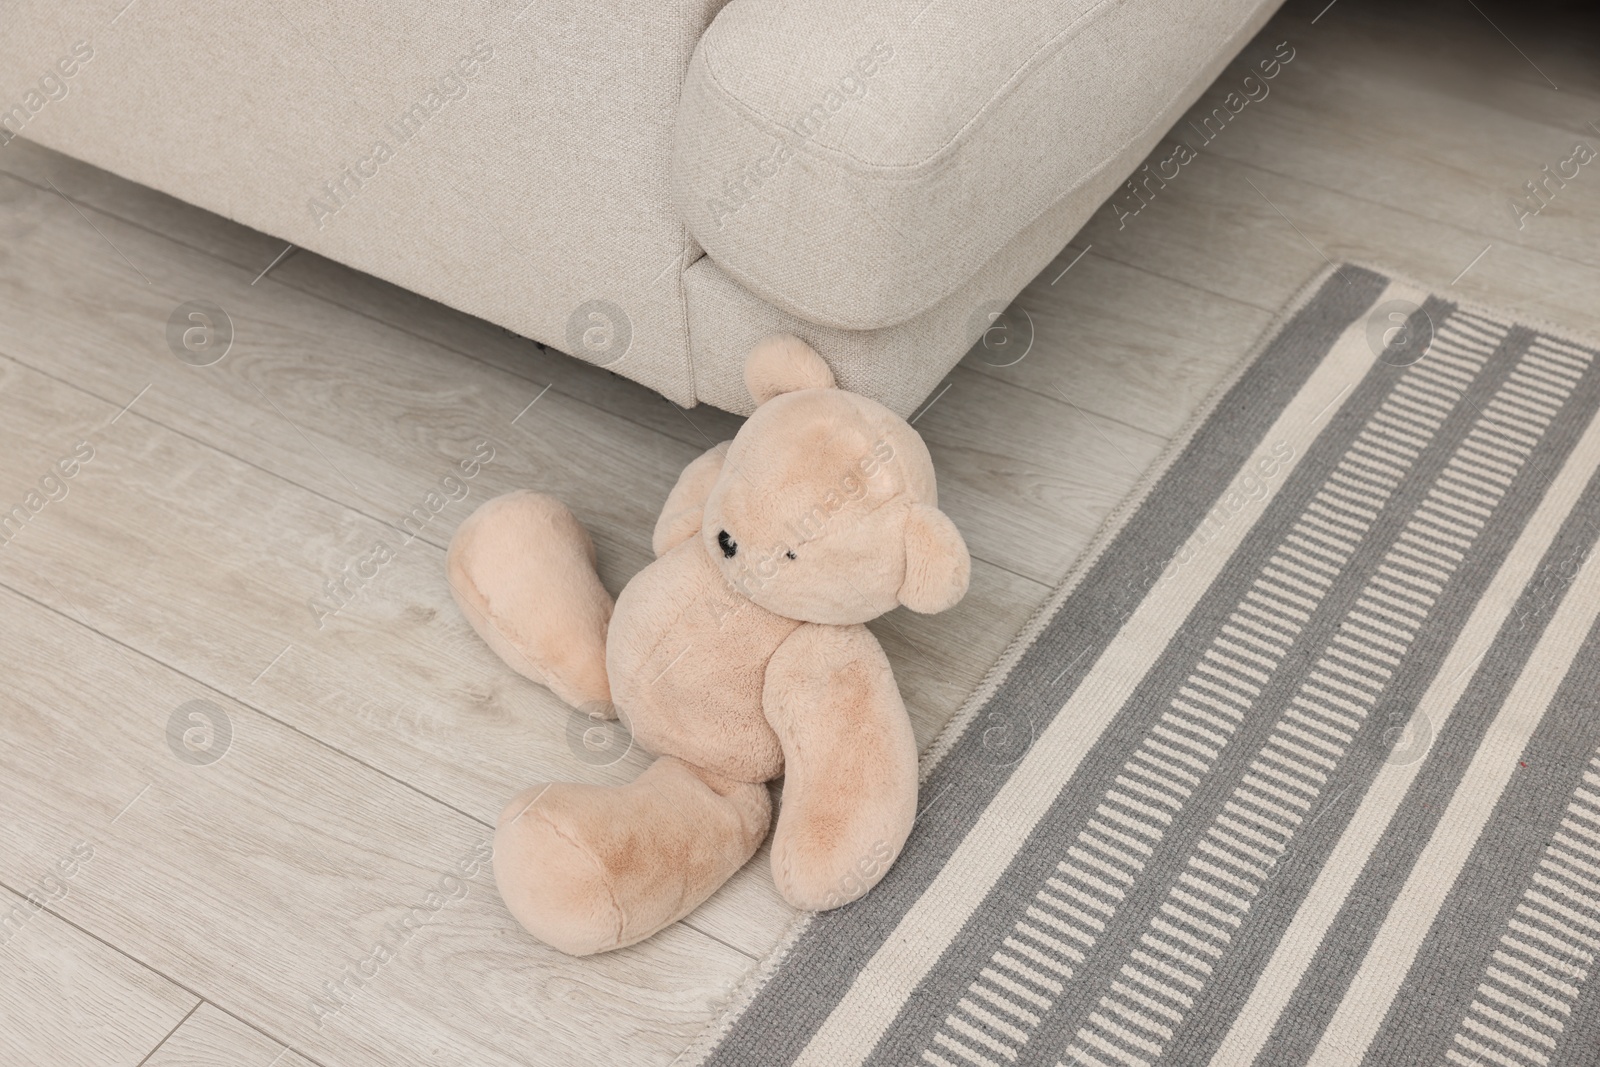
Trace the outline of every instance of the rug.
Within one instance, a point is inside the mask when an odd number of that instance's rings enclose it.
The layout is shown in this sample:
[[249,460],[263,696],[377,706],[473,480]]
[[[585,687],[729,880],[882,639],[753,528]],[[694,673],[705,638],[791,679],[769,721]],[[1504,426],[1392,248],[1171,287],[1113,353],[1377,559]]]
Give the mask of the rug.
[[860,902],[801,919],[684,1061],[714,1067],[883,1064],[952,1067],[1212,1065],[1587,1065],[1600,1063],[1600,982],[1591,981],[1600,942],[1600,570],[1588,564],[1600,532],[1600,375],[1594,343],[1454,301],[1367,267],[1342,263],[1311,282],[1107,525],[1070,578],[1037,615],[926,757],[918,822],[888,876]]

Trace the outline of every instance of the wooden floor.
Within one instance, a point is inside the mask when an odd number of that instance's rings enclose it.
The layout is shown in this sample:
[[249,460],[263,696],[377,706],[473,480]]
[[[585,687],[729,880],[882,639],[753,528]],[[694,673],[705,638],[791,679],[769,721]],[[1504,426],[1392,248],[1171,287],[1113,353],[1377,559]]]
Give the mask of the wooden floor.
[[[652,521],[679,469],[739,421],[709,408],[680,411],[649,391],[304,252],[273,263],[284,243],[19,141],[0,152],[0,512],[38,492],[45,505],[0,555],[0,1062],[105,1067],[672,1064],[792,918],[772,888],[763,853],[692,918],[634,948],[587,960],[570,960],[529,940],[502,908],[481,854],[503,801],[532,778],[625,782],[645,765],[641,752],[597,767],[569,743],[569,717],[550,695],[512,675],[476,639],[447,596],[441,561],[452,527],[488,496],[526,486],[560,495],[592,529],[613,591],[648,560]],[[1600,146],[1600,64],[1576,40],[1460,2],[1385,14],[1379,0],[1293,1],[1207,95],[1214,103],[1284,39],[1296,54],[1271,85],[1134,217],[1103,211],[1019,299],[1011,319],[1035,331],[1029,354],[975,351],[918,421],[938,464],[942,500],[975,553],[971,593],[958,609],[932,619],[897,611],[876,625],[926,745],[1213,384],[1297,288],[1330,258],[1378,262],[1451,294],[1600,334],[1600,162],[1587,166],[1520,228],[1508,201],[1581,142]],[[235,325],[231,351],[211,367],[180,363],[165,338],[169,315],[191,299],[220,304]],[[399,521],[485,440],[494,459],[409,543]],[[394,553],[335,614],[324,584],[363,570],[380,543]]]

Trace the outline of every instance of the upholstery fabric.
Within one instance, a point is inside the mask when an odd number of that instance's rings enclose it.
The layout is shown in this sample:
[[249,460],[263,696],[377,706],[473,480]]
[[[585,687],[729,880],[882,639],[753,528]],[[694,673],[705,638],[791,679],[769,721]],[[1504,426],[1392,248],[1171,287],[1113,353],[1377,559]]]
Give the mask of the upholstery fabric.
[[909,415],[974,343],[973,314],[1009,301],[1064,245],[1271,12],[1275,0],[1069,0],[1057,10],[1042,0],[1012,0],[1003,19],[971,0],[743,0],[682,3],[468,0],[445,9],[412,0],[377,8],[279,0],[256,6],[178,8],[142,0],[113,9],[91,0],[16,0],[0,37],[0,170],[9,139],[20,135],[500,325],[654,388],[683,406],[702,401],[747,413],[740,368],[756,339],[779,330],[804,336],[831,362],[842,385]]
[[[805,322],[864,331],[897,325],[927,312],[957,292],[1034,220],[1108,172],[1120,180],[1276,8],[1273,0],[1010,0],[1001,18],[988,0],[733,0],[720,12],[695,52],[680,106],[672,157],[674,197],[692,235],[719,267],[758,296]],[[1080,197],[1081,213],[1063,228],[1063,239],[1084,222],[1098,201]]]
[[[693,255],[666,191],[671,129],[689,55],[721,1],[464,0],[446,5],[404,0],[377,5],[340,5],[307,0],[225,5],[107,4],[98,0],[18,0],[8,5],[0,38],[0,109],[23,108],[0,128],[79,158],[551,345],[606,365],[687,405],[693,402],[679,274]],[[26,96],[80,40],[94,54],[67,79],[60,99]],[[609,326],[579,315],[578,345],[569,341],[569,321],[589,301],[605,301],[622,314]]]
[[1119,170],[1065,199],[1015,237],[960,290],[922,314],[893,326],[872,330],[850,330],[810,323],[759,298],[720,268],[709,256],[696,261],[684,276],[696,394],[704,402],[742,415],[753,408],[743,383],[739,352],[748,352],[757,340],[772,333],[795,333],[823,353],[842,388],[872,397],[907,418],[975,344],[989,321],[985,311],[1000,310],[1061,251],[1062,245],[1123,177]]

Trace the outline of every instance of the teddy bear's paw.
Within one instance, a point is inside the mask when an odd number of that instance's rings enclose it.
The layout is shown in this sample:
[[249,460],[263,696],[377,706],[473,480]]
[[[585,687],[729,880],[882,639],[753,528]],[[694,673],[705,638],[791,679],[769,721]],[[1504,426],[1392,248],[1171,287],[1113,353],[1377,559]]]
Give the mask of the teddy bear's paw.
[[498,887],[511,913],[536,938],[570,955],[587,955],[636,943],[691,912],[751,857],[770,824],[770,800],[765,785],[733,782],[665,756],[632,783],[619,787],[558,783],[533,787],[514,798],[502,814],[495,836],[494,868]]
[[465,616],[488,645],[513,669],[550,689],[574,707],[598,707],[611,700],[605,665],[605,641],[613,604],[597,575],[595,551],[587,532],[560,500],[541,494],[520,490],[487,501],[462,523],[453,536],[447,557],[447,570],[452,593]]
[[494,866],[497,885],[510,911],[527,930],[543,942],[571,955],[587,955],[623,945],[626,920],[611,889],[604,863],[574,831],[562,810],[572,799],[562,793],[574,786],[539,786],[518,795],[503,815],[494,840]]
[[908,838],[917,813],[918,767],[916,740],[889,663],[875,637],[864,627],[807,626],[796,630],[768,663],[763,708],[785,754],[785,777],[780,814],[772,848],[772,868],[776,885],[789,904],[808,910],[826,910],[854,901],[882,878]]

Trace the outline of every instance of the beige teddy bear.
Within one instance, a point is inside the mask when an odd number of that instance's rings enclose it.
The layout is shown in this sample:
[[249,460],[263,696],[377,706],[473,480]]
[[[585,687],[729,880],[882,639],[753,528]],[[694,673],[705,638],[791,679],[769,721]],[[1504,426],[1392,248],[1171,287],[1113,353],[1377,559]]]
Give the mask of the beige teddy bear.
[[735,437],[690,463],[669,495],[652,537],[656,560],[631,579],[614,604],[596,575],[593,543],[568,509],[552,497],[521,491],[488,501],[461,525],[450,546],[447,570],[458,603],[481,636],[510,666],[578,708],[620,716],[639,745],[660,757],[630,785],[538,784],[515,797],[501,815],[494,843],[495,878],[510,911],[537,939],[581,956],[636,943],[691,912],[749,859],[768,833],[772,813],[767,781],[786,778],[772,852],[772,873],[783,896],[798,908],[823,909],[855,900],[881,878],[909,835],[917,804],[917,752],[910,723],[884,652],[864,623],[902,604],[918,612],[944,611],[965,595],[971,562],[956,526],[937,508],[932,459],[916,430],[881,404],[837,388],[827,364],[800,339],[775,336],[757,346],[746,363],[746,383],[758,407]]

